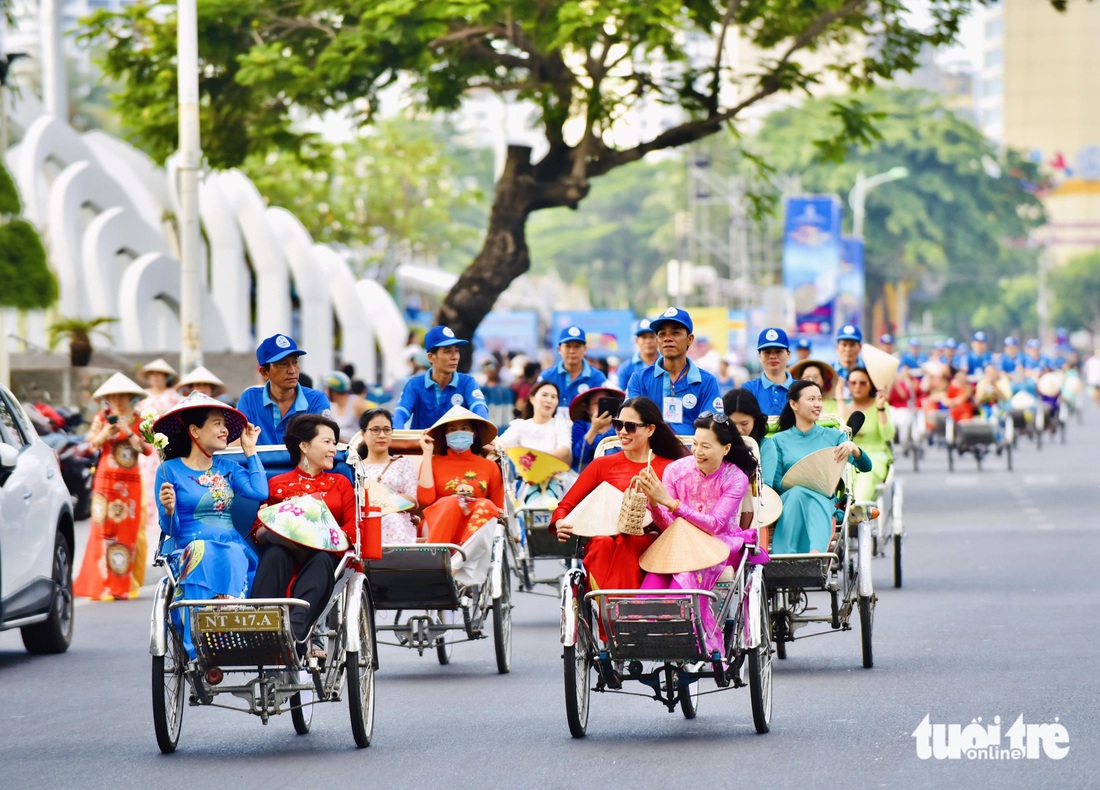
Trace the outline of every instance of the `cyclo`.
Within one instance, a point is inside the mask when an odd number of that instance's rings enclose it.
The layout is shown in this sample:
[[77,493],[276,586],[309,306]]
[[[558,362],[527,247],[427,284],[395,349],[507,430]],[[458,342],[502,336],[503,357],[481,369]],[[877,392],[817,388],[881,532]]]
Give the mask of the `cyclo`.
[[548,484],[555,474],[569,470],[568,465],[549,454],[525,448],[511,448],[498,455],[505,489],[506,544],[522,591],[531,592],[537,583],[559,588],[563,572],[542,578],[536,575],[536,560],[554,560],[562,564],[573,555],[574,541],[560,543],[549,531],[551,515],[559,500],[549,491]]
[[[872,632],[874,611],[877,599],[873,587],[871,562],[875,552],[872,528],[878,506],[875,502],[854,502],[850,493],[854,490],[854,470],[850,464],[845,463],[841,487],[834,486],[839,518],[834,517],[829,545],[824,552],[788,554],[770,554],[770,562],[762,566],[771,621],[771,633],[779,660],[787,657],[787,643],[795,640],[796,632],[811,624],[827,624],[830,630],[813,632],[802,637],[851,630],[850,619],[853,611],[859,611],[863,667],[873,667]],[[829,599],[828,613],[813,615],[809,595],[816,592],[824,593]],[[823,417],[818,423],[836,427],[851,436],[853,429],[836,420]]]
[[[337,565],[335,588],[313,631],[325,640],[327,659],[301,658],[289,624],[291,607],[309,606],[305,600],[293,598],[174,600],[177,578],[174,562],[179,554],[169,539],[162,538],[153,564],[166,570],[154,593],[151,618],[152,696],[154,729],[161,752],[174,752],[180,738],[184,705],[226,708],[258,716],[266,726],[271,717],[289,712],[297,734],[309,733],[315,703],[348,700],[353,737],[358,748],[370,746],[374,722],[374,674],[377,667],[372,626],[373,617],[361,563],[365,514],[359,506],[355,541]],[[269,477],[291,468],[289,455],[282,445],[257,447]],[[236,529],[247,536],[259,504],[238,498],[234,501],[233,518]],[[184,622],[196,652],[192,660],[184,650]],[[350,476],[350,471],[339,454],[335,471]],[[217,454],[244,462],[239,451],[221,451]]]
[[[495,525],[486,524],[482,529],[492,529],[491,557],[486,577],[474,589],[476,594],[472,596],[456,582],[452,565],[454,555],[466,559],[463,547],[448,543],[382,544],[382,558],[365,562],[366,584],[371,602],[372,627],[376,634],[392,635],[392,642],[376,637],[376,643],[416,650],[421,657],[426,651],[434,649],[440,665],[450,664],[455,643],[484,639],[486,619],[491,616],[497,671],[502,674],[510,672],[512,624],[511,573],[507,555],[504,520],[497,519]],[[419,452],[420,430],[395,430],[389,452],[398,453]],[[355,476],[357,492],[362,492],[369,482],[359,466]],[[382,622],[378,617],[381,612],[392,613],[391,622]]]
[[[686,719],[696,718],[700,695],[749,686],[754,727],[759,734],[769,732],[772,708],[772,653],[768,604],[761,565],[751,565],[747,559],[757,551],[756,545],[747,545],[737,569],[726,568],[714,590],[682,589],[667,592],[635,589],[593,589],[583,565],[583,537],[609,533],[605,525],[593,524],[589,530],[574,526],[576,546],[561,586],[561,618],[566,714],[572,737],[583,738],[587,731],[592,691],[651,697],[673,712],[678,708]],[[708,652],[702,622],[703,607],[710,607],[718,623],[723,623],[723,651]],[[617,436],[604,439],[596,449],[597,458],[619,445]],[[757,511],[761,512],[759,468],[751,485]],[[646,693],[623,691],[623,683],[630,681],[649,687]],[[700,680],[713,679],[716,688],[701,692]],[[687,445],[692,437],[680,437]]]

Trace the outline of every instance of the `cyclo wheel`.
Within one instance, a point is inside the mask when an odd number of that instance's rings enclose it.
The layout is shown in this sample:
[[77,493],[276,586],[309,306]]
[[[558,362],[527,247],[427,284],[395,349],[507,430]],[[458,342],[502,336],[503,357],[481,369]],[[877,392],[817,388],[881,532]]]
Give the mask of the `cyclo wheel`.
[[495,651],[498,673],[505,674],[510,673],[512,646],[512,623],[511,578],[506,553],[501,554],[501,587],[500,596],[493,601],[493,623]]
[[186,661],[182,645],[173,628],[165,623],[167,630],[166,649],[165,656],[152,656],[152,701],[154,728],[158,745],[161,751],[166,754],[174,752],[178,744],[182,726],[186,682],[184,676]]
[[696,718],[698,711],[698,706],[700,691],[700,683],[696,681],[689,684],[681,685],[679,689],[679,706],[684,718],[690,720]]
[[375,677],[372,633],[373,621],[369,597],[364,589],[361,595],[360,608],[358,620],[359,630],[357,650],[347,650],[345,661],[347,673],[347,689],[353,737],[357,746],[363,748],[370,746],[373,733]]
[[860,621],[860,627],[862,651],[862,664],[864,668],[873,668],[872,634],[874,603],[872,596],[860,596],[858,602]]
[[[580,738],[585,737],[589,715],[591,691],[591,677],[593,670],[593,658],[582,629],[575,644],[563,648],[564,683],[567,720],[572,737]],[[574,598],[573,603],[585,608],[577,614],[590,624],[591,620],[587,610],[588,604],[581,600]]]
[[760,611],[755,615],[759,618],[761,631],[759,646],[748,651],[748,667],[750,696],[754,725],[757,733],[763,734],[769,732],[772,709],[772,656],[770,616],[765,595],[761,597]]
[[902,588],[902,535],[896,533],[893,538],[894,560],[894,588]]
[[296,733],[300,735],[305,735],[309,733],[312,721],[314,705],[302,706],[302,692],[295,692],[290,699],[291,709],[291,718]]
[[[438,663],[444,666],[450,663],[453,653],[453,644],[448,632],[443,634],[436,639],[436,648]],[[438,611],[440,622],[453,622],[453,610],[441,610]]]

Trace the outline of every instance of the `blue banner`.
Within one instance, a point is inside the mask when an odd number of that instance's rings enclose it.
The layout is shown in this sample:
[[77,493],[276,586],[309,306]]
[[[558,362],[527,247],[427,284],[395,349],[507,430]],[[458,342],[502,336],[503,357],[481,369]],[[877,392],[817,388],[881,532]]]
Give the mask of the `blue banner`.
[[849,324],[858,327],[863,327],[862,314],[865,295],[864,242],[857,237],[842,237],[840,270],[837,279],[837,296],[834,303],[833,321],[837,327]]
[[520,352],[532,358],[536,356],[539,346],[538,316],[535,311],[513,311],[495,310],[488,313],[475,332],[474,341],[475,350],[488,353],[497,352],[506,357],[509,351]]
[[794,305],[794,330],[798,336],[830,338],[834,331],[834,302],[836,298],[841,255],[840,231],[841,225],[841,203],[835,195],[790,197],[786,201],[783,256],[784,285]]
[[633,336],[633,324],[635,317],[632,311],[627,309],[614,310],[606,309],[581,311],[557,311],[553,313],[548,339],[548,346],[556,347],[557,338],[562,330],[571,325],[577,325],[585,331],[589,353],[612,355],[625,359],[634,353]]

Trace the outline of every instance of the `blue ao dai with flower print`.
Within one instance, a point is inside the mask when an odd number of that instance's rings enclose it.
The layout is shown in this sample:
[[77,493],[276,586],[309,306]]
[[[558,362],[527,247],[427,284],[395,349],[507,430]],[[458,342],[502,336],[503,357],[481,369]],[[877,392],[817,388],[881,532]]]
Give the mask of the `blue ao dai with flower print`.
[[[254,454],[248,458],[248,470],[236,462],[215,458],[210,469],[205,471],[192,470],[179,458],[168,460],[159,467],[154,491],[158,492],[165,481],[175,487],[176,505],[173,516],[168,516],[157,495],[160,528],[169,539],[165,546],[166,553],[170,553],[177,580],[176,599],[209,599],[219,596],[244,597],[250,589],[258,561],[255,551],[234,526],[231,510],[236,495],[261,502],[268,497],[267,477],[260,458]],[[194,652],[186,622],[181,619],[185,647],[193,658]]]

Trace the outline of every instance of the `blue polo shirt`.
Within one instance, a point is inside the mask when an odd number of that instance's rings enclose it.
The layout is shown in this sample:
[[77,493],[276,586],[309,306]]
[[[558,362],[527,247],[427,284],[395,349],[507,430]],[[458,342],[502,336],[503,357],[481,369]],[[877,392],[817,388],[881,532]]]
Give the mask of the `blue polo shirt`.
[[982,373],[986,365],[991,364],[992,360],[992,355],[988,352],[981,354],[977,354],[970,352],[964,356],[965,365],[968,375],[972,376]]
[[452,406],[463,406],[481,417],[488,419],[488,407],[483,394],[474,378],[468,374],[456,372],[449,383],[441,389],[431,376],[429,369],[421,375],[410,378],[404,388],[393,416],[394,429],[423,430],[432,427]]
[[663,366],[664,359],[660,358],[654,365],[637,371],[633,374],[627,388],[628,398],[643,396],[651,398],[664,413],[666,397],[680,399],[682,407],[681,421],[676,422],[665,420],[674,432],[680,435],[690,435],[694,433],[693,423],[702,412],[724,412],[723,404],[717,381],[713,375],[700,369],[690,358],[685,370],[676,382],[672,382],[670,375]]
[[318,414],[331,418],[331,406],[327,397],[323,392],[298,385],[295,401],[285,415],[281,415],[279,406],[270,398],[270,385],[266,383],[261,386],[250,387],[243,392],[238,402],[237,407],[253,425],[260,427],[261,431],[257,443],[263,445],[283,444],[287,425],[292,416],[303,413]]
[[576,396],[596,387],[600,387],[606,385],[606,376],[601,372],[593,367],[586,361],[581,362],[583,366],[579,375],[571,380],[561,361],[557,365],[542,371],[539,375],[538,381],[551,381],[557,388],[559,395],[559,406],[558,413],[567,412],[570,404]]
[[900,356],[899,365],[914,369],[918,368],[928,360],[927,356],[922,353],[915,354],[913,351],[907,351]]
[[618,380],[619,388],[625,391],[633,374],[639,370],[645,369],[649,365],[642,360],[639,353],[636,352],[629,360],[622,363],[617,369],[616,374]]
[[778,416],[786,405],[789,387],[795,382],[789,371],[783,384],[776,384],[762,375],[745,383],[744,388],[754,394],[762,411],[765,416]]

